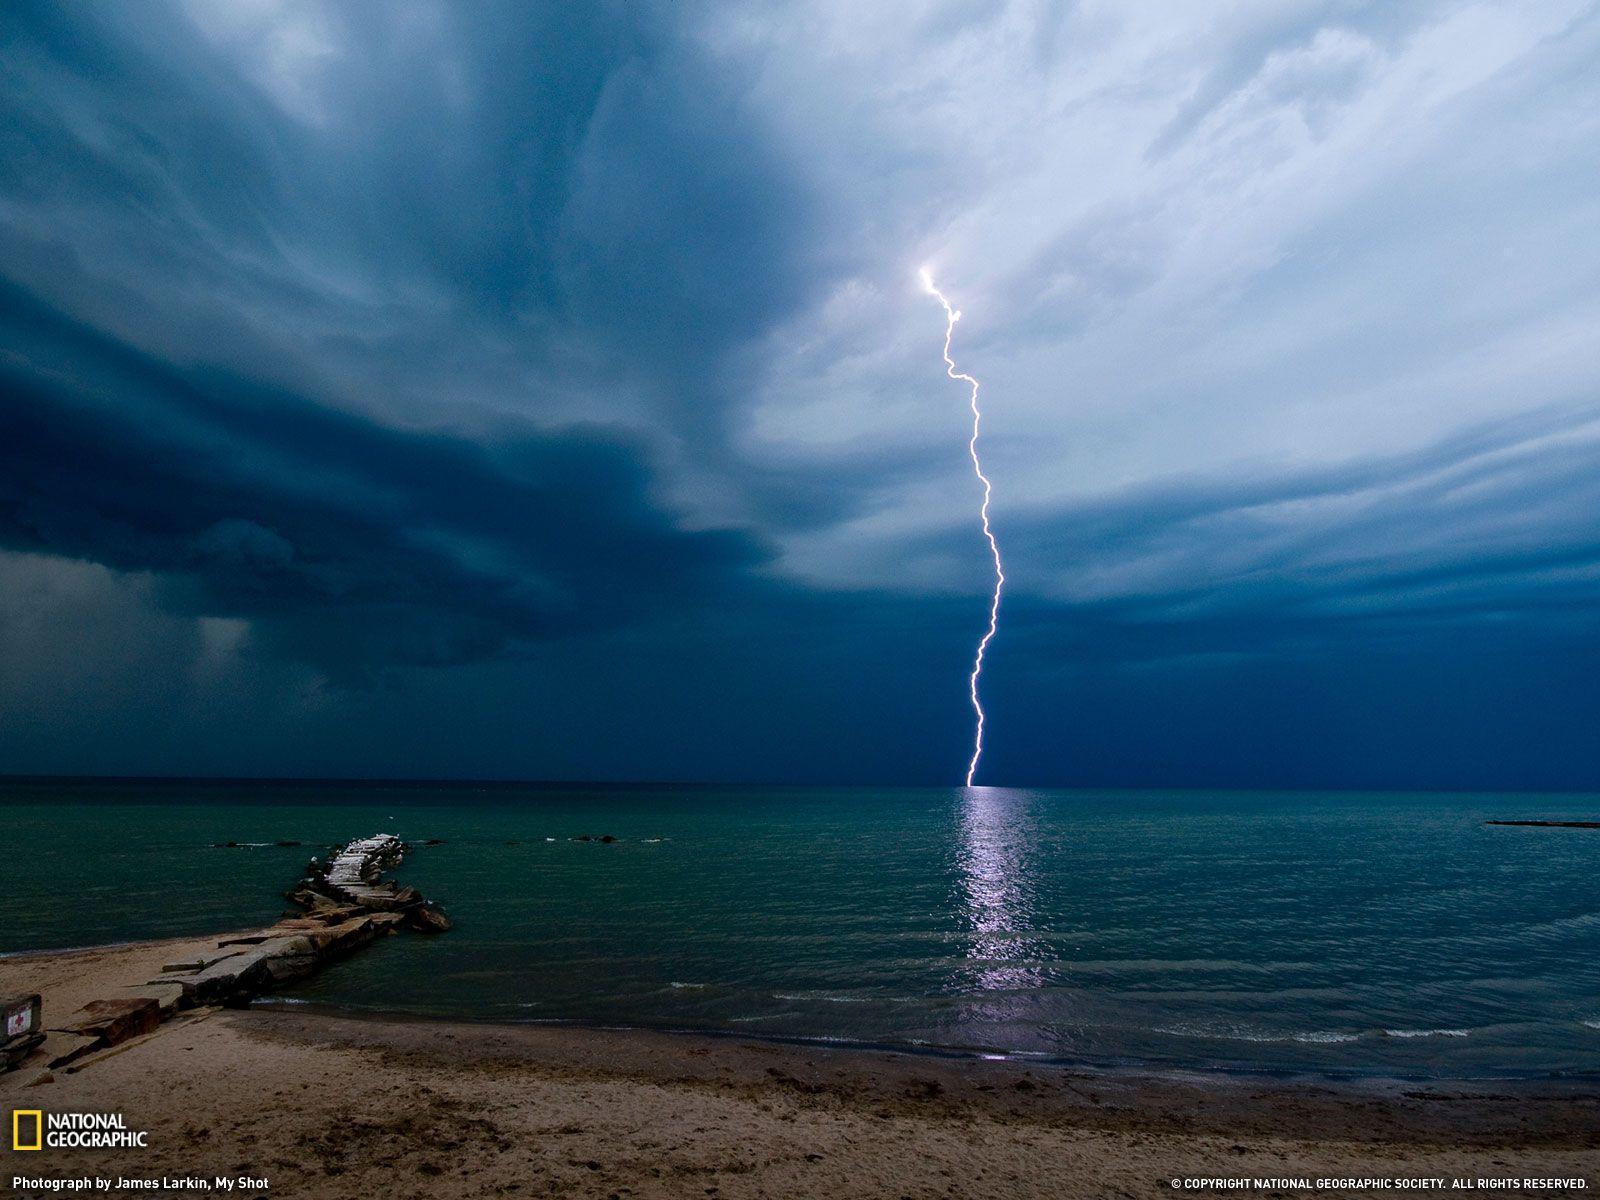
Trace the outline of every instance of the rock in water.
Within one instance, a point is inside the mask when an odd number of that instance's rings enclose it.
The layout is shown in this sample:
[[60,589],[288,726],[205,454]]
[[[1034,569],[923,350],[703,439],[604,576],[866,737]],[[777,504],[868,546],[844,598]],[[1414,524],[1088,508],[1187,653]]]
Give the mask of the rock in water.
[[405,915],[406,922],[410,927],[423,932],[443,932],[452,929],[452,923],[446,914],[430,903],[424,902],[406,910]]

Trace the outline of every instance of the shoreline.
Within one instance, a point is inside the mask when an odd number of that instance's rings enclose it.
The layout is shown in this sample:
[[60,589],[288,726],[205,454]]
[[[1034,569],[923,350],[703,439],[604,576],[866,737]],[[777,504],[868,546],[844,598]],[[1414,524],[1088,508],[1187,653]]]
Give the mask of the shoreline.
[[[327,1013],[253,1006],[237,1015],[246,1020],[260,1012],[271,1020],[240,1026],[262,1040],[349,1046],[440,1056],[439,1041],[452,1043],[451,1056],[470,1049],[476,1066],[532,1064],[635,1078],[669,1078],[682,1084],[719,1075],[759,1083],[763,1075],[819,1096],[833,1091],[870,1092],[878,1099],[942,1100],[954,1108],[994,1108],[1015,1117],[1041,1119],[1070,1113],[1098,1124],[1110,1114],[1120,1121],[1136,1111],[1139,1121],[1174,1132],[1231,1129],[1307,1133],[1356,1108],[1364,1111],[1368,1135],[1411,1136],[1430,1132],[1451,1143],[1474,1137],[1495,1138],[1507,1129],[1496,1123],[1508,1104],[1531,1106],[1548,1119],[1562,1106],[1577,1105],[1586,1115],[1576,1121],[1546,1120],[1539,1138],[1553,1143],[1600,1146],[1600,1084],[1578,1088],[1555,1082],[1437,1081],[1428,1085],[1384,1076],[1354,1080],[1219,1074],[1207,1071],[1096,1070],[1023,1060],[967,1056],[930,1056],[851,1044],[783,1042],[768,1038],[618,1026],[514,1023]],[[774,1074],[774,1065],[809,1068],[813,1079]],[[1303,1124],[1285,1115],[1284,1102],[1310,1107]],[[1525,1111],[1512,1122],[1519,1134],[1528,1133]],[[1216,1106],[1215,1120],[1193,1106],[1201,1103]],[[716,1064],[714,1073],[694,1069],[700,1059]]]
[[328,1019],[480,1028],[573,1030],[579,1032],[658,1035],[720,1042],[733,1041],[802,1049],[830,1049],[846,1053],[899,1055],[910,1059],[974,1063],[1005,1062],[1089,1077],[1234,1081],[1262,1085],[1299,1083],[1357,1090],[1382,1090],[1385,1086],[1442,1089],[1548,1089],[1554,1094],[1570,1090],[1575,1094],[1600,1094],[1600,1073],[1586,1072],[1530,1074],[1436,1075],[1358,1068],[1236,1066],[1224,1063],[1170,1061],[1149,1059],[1101,1059],[1004,1048],[869,1040],[823,1035],[787,1034],[736,1029],[562,1017],[507,1018],[336,1003],[272,994],[253,1000],[249,1009]]
[[[1029,1060],[919,1054],[849,1045],[780,1043],[749,1036],[305,1011],[308,1005],[266,1006],[187,1010],[146,1034],[29,1087],[34,1064],[0,1077],[4,1106],[117,1113],[150,1138],[142,1151],[61,1150],[27,1158],[28,1175],[236,1175],[273,1181],[259,1193],[338,1197],[371,1193],[433,1198],[533,1194],[646,1197],[868,1196],[909,1195],[1081,1197],[1172,1195],[1171,1177],[1535,1176],[1600,1180],[1600,1088],[1545,1081],[1424,1084],[1400,1080],[1268,1079],[1186,1071],[1082,1070]],[[0,959],[0,991],[37,990],[45,994],[47,1028],[69,1015],[73,1000],[125,985],[163,959],[215,942],[214,938],[152,941]]]
[[[558,1017],[517,1019],[466,1014],[422,1012],[396,1007],[339,1004],[270,992],[250,1001],[247,1010],[285,1013],[309,1018],[400,1025],[458,1026],[468,1029],[545,1029],[608,1034],[633,1034],[869,1054],[896,1055],[916,1060],[968,1063],[1005,1062],[1092,1078],[1143,1080],[1309,1086],[1365,1093],[1405,1088],[1445,1092],[1485,1090],[1582,1096],[1600,1095],[1600,1073],[1452,1075],[1409,1074],[1378,1069],[1312,1067],[1255,1067],[1213,1063],[1129,1059],[1109,1060],[994,1047],[871,1041],[841,1037]],[[252,932],[249,928],[188,936],[136,939],[62,948],[0,952],[0,985],[7,965],[88,960],[111,954],[153,952],[182,953]],[[67,1012],[46,1012],[45,1025],[64,1020]]]

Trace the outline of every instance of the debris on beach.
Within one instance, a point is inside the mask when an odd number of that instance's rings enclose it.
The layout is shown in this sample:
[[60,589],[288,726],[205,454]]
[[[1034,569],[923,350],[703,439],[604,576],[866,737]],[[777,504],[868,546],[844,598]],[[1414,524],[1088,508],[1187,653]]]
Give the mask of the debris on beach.
[[47,1064],[52,1070],[66,1067],[92,1053],[115,1046],[155,1031],[163,1019],[162,1005],[158,999],[149,995],[89,1001],[67,1024],[51,1028],[50,1033],[67,1036],[65,1044],[58,1036],[56,1047],[59,1052]]
[[106,1037],[111,1045],[153,1031],[160,1021],[160,1006],[156,998],[134,997],[111,1000],[94,1000],[85,1005],[71,1022],[60,1027],[58,1031],[97,1037]]

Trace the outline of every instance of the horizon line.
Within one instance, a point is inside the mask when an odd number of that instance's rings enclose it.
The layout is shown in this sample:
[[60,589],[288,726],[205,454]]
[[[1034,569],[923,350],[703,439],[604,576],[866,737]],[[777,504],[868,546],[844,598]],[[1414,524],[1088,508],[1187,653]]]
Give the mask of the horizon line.
[[443,786],[553,790],[563,789],[768,788],[819,790],[868,789],[935,791],[996,791],[1248,793],[1333,794],[1371,794],[1393,792],[1414,794],[1600,796],[1600,786],[1536,787],[1498,787],[1362,785],[1182,784],[1059,784],[971,785],[931,783],[857,783],[751,780],[609,779],[540,779],[509,777],[431,776],[262,775],[43,773],[0,773],[0,784],[63,784],[324,786],[418,788]]

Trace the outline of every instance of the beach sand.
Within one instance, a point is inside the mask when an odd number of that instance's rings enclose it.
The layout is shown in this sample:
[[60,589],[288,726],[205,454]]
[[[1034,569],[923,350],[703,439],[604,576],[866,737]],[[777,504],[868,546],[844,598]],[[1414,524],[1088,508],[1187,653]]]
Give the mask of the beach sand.
[[[590,1196],[595,1197],[1047,1197],[1174,1196],[1173,1178],[1420,1177],[1451,1178],[1581,1177],[1600,1188],[1600,1089],[1575,1085],[1431,1086],[1375,1081],[1353,1084],[1232,1077],[1090,1073],[1014,1063],[652,1032],[337,1017],[289,1010],[193,1010],[138,1039],[32,1085],[46,1054],[0,1079],[3,1108],[115,1112],[149,1135],[147,1149],[11,1151],[6,1137],[2,1183],[10,1190],[13,1178],[240,1176],[269,1181],[231,1194],[306,1197]],[[0,959],[0,994],[42,991],[47,1025],[216,944],[213,937]],[[1500,1194],[1554,1195],[1550,1190],[1512,1188]],[[1248,1194],[1299,1194],[1287,1187]]]

